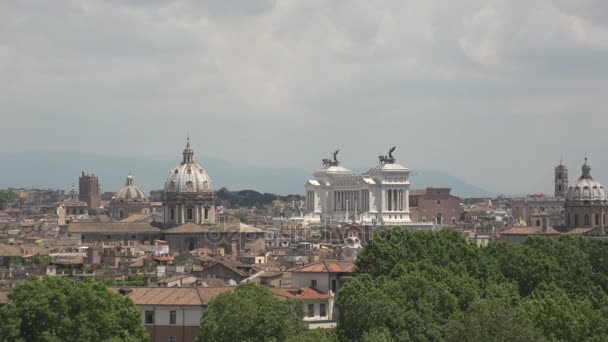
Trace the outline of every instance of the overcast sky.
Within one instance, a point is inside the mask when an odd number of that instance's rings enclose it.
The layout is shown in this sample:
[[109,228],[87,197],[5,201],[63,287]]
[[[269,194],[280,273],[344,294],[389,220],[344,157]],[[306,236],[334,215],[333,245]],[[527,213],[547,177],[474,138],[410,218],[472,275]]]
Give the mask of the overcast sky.
[[441,170],[493,191],[526,193],[552,190],[553,169],[562,152],[574,178],[579,176],[584,155],[589,156],[595,178],[608,184],[607,124],[608,72],[608,0],[397,0],[393,1],[349,0],[271,0],[163,1],[159,0],[65,1],[0,0],[0,112],[1,117],[0,154],[31,149],[70,150],[127,156],[135,154],[179,159],[188,131],[203,166],[205,155],[254,165],[270,164],[315,170],[338,147],[343,165],[353,168],[375,165],[378,156],[396,144],[398,161],[411,168]]

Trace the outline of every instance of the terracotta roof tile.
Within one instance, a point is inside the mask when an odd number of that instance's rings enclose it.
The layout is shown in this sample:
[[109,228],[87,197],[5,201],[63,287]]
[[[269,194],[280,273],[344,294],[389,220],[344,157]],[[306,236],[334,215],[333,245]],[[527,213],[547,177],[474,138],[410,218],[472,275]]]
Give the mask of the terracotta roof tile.
[[3,257],[20,256],[23,254],[20,248],[20,247],[10,245],[2,243],[0,243],[0,256]]
[[311,288],[271,288],[276,297],[283,299],[291,298],[294,299],[326,299],[331,298],[331,295],[323,293],[315,289]]
[[309,273],[352,273],[354,269],[354,262],[350,261],[324,260],[315,262],[291,269],[292,272]]

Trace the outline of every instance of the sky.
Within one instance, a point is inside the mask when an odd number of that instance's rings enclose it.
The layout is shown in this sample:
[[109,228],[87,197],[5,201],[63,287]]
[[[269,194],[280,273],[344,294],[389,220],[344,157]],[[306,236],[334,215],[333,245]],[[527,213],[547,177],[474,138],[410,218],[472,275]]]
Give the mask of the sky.
[[343,165],[352,168],[373,166],[394,145],[398,162],[414,169],[431,169],[445,172],[492,191],[514,193],[551,192],[553,171],[561,156],[570,169],[570,181],[579,176],[583,158],[588,155],[595,177],[608,183],[607,125],[608,65],[608,1],[602,0],[324,0],[220,0],[214,1],[108,0],[55,1],[7,0],[0,1],[0,155],[31,150],[66,150],[125,157],[179,158],[188,134],[204,166],[204,156],[253,165],[268,165],[315,170],[337,148]]

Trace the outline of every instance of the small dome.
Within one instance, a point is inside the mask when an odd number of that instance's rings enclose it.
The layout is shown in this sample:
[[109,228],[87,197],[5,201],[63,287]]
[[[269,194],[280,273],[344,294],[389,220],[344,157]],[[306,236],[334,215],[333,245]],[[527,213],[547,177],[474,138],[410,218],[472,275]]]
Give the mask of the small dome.
[[138,186],[134,185],[133,181],[133,177],[129,172],[126,182],[125,186],[120,189],[116,195],[116,200],[126,200],[139,201],[147,201],[145,194]]
[[199,165],[194,162],[194,152],[188,140],[188,142],[183,152],[183,162],[170,171],[166,181],[164,189],[165,193],[188,193],[211,192],[213,191],[211,180],[206,171]]
[[570,186],[566,195],[566,200],[571,201],[603,201],[607,200],[606,194],[603,185],[594,179],[590,174],[591,168],[587,163],[587,159],[585,157],[585,162],[582,168],[582,176],[571,186]]

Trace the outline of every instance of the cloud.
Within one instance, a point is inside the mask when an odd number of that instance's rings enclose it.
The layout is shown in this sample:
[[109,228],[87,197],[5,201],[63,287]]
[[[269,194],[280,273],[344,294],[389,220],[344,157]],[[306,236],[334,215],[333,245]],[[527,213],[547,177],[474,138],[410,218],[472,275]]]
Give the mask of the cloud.
[[[401,145],[402,161],[412,167],[441,169],[490,189],[524,192],[538,184],[525,177],[531,172],[525,167],[506,170],[505,160],[539,163],[533,172],[548,175],[560,151],[577,157],[589,151],[588,145],[599,146],[608,142],[603,133],[590,136],[586,130],[571,131],[582,115],[597,128],[608,124],[602,103],[608,69],[608,6],[599,0],[465,0],[457,1],[423,0],[348,1],[344,0],[104,1],[83,0],[43,2],[14,0],[0,2],[0,77],[6,81],[0,84],[2,116],[14,128],[3,134],[0,152],[16,149],[10,142],[21,139],[25,130],[30,137],[19,147],[64,149],[75,147],[100,153],[170,155],[178,151],[187,130],[210,156],[232,158],[253,164],[282,163],[287,166],[315,168],[320,157],[339,144],[345,152],[345,162],[366,167],[387,145]],[[608,160],[597,160],[598,174],[608,171]],[[480,173],[478,154],[485,155],[487,172]],[[548,181],[541,190],[552,188]],[[539,140],[553,143],[536,145]],[[499,135],[508,141],[495,141]]]

